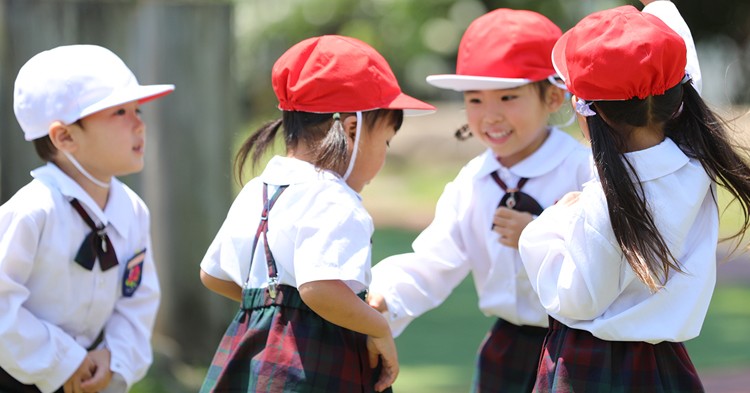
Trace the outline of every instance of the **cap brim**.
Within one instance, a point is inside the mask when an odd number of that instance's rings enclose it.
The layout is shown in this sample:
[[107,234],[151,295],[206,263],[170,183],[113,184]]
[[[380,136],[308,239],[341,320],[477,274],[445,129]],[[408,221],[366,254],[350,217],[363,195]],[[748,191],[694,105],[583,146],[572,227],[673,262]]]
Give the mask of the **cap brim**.
[[414,116],[430,114],[435,112],[436,108],[432,105],[412,97],[403,93],[401,93],[384,109],[402,109],[405,116]]
[[439,75],[433,75],[427,76],[426,81],[430,84],[436,87],[458,91],[493,90],[516,88],[533,82],[532,80],[521,78],[502,78],[490,77],[472,76],[452,74],[443,74]]
[[137,100],[141,104],[166,95],[174,91],[175,86],[171,84],[164,84],[162,85],[139,85],[127,88],[121,89],[102,100],[88,107],[84,108],[79,115],[79,119],[105,109]]
[[570,35],[566,33],[561,36],[556,43],[553,48],[552,53],[552,63],[553,67],[562,80],[564,81],[569,89],[568,80],[568,69],[565,54]]

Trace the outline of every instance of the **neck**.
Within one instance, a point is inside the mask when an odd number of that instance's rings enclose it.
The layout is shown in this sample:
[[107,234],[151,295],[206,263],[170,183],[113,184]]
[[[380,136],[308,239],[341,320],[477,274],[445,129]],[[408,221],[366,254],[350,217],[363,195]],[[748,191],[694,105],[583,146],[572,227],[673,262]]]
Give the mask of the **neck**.
[[633,129],[628,139],[626,148],[626,152],[630,152],[644,150],[657,145],[663,141],[665,137],[663,130],[659,129],[658,130],[646,127],[638,127]]
[[84,175],[69,161],[63,157],[52,162],[67,175],[75,181],[94,201],[103,211],[105,209],[109,194],[109,188],[105,188],[98,185],[93,182]]

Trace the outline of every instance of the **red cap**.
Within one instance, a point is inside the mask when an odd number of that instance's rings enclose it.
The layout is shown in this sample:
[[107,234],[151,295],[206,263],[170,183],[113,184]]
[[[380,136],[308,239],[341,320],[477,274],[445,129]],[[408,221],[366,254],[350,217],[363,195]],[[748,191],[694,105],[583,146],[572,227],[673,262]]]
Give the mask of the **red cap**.
[[686,58],[686,47],[683,38],[675,32],[656,16],[641,12],[632,6],[623,6],[594,13],[584,18],[562,36],[553,49],[553,62],[558,72],[565,81],[569,91],[578,97],[587,101],[604,100],[625,100],[637,97],[643,99],[649,96],[662,94],[679,83],[685,74]]
[[553,46],[562,33],[560,28],[543,15],[532,11],[501,8],[485,14],[473,21],[464,33],[459,46],[457,59],[456,74],[427,76],[428,83],[443,88],[453,89],[458,91],[504,89],[517,87],[529,83],[546,79],[556,73],[550,58]]
[[395,76],[384,58],[374,49],[362,41],[348,37],[333,35],[325,35],[304,40],[291,47],[275,63],[272,70],[272,85],[279,102],[279,109],[287,111],[297,111],[323,113],[368,111],[378,109],[399,109],[417,111],[434,111],[435,107],[405,94],[401,91]]

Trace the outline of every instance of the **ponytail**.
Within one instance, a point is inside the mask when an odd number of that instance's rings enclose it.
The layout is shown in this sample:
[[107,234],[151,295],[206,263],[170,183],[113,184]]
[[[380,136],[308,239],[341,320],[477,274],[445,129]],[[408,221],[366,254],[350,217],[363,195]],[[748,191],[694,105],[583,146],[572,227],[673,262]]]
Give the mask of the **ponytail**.
[[273,142],[282,123],[282,119],[277,119],[266,123],[262,126],[253,134],[243,142],[235,157],[234,165],[235,171],[235,175],[239,184],[243,184],[243,168],[248,158],[252,152],[251,161],[251,167],[254,169],[268,148]]
[[670,252],[663,238],[657,229],[646,202],[642,186],[632,165],[621,153],[624,149],[625,141],[624,136],[613,130],[599,115],[587,117],[591,140],[592,153],[599,174],[606,199],[613,232],[624,256],[636,275],[652,292],[656,292],[667,280],[672,270],[681,272],[678,262]]
[[722,120],[710,110],[690,83],[681,83],[658,96],[620,101],[593,101],[597,115],[586,118],[590,132],[592,152],[606,198],[613,231],[624,256],[639,279],[653,291],[657,291],[668,279],[671,271],[682,272],[679,263],[669,250],[664,239],[658,231],[648,207],[642,186],[632,165],[622,153],[626,151],[626,142],[630,131],[636,127],[645,127],[664,130],[666,136],[673,140],[687,156],[700,162],[712,181],[726,188],[740,203],[743,213],[744,221],[739,231],[729,238],[742,237],[750,227],[750,165],[738,152],[748,150],[732,144]]

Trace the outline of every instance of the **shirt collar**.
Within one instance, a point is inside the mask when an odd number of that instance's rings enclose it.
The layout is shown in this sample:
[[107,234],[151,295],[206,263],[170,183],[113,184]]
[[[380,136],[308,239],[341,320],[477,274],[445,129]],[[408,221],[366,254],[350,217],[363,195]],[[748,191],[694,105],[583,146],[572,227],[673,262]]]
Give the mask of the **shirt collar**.
[[483,162],[481,167],[477,174],[479,177],[486,176],[498,170],[507,171],[514,175],[519,177],[532,178],[541,176],[557,168],[574,149],[583,147],[580,143],[559,129],[552,127],[548,136],[539,148],[523,160],[508,168],[502,166],[495,156],[491,149],[487,149],[483,155]]
[[124,185],[117,178],[112,178],[108,199],[104,211],[96,204],[88,193],[76,182],[54,164],[50,162],[43,166],[31,171],[31,176],[51,188],[56,189],[68,200],[77,199],[86,209],[96,222],[100,222],[104,225],[110,225],[122,236],[128,233],[130,218],[134,215],[133,206],[130,202]]
[[263,182],[274,185],[281,185],[299,183],[311,181],[315,179],[341,179],[341,177],[329,170],[320,170],[309,162],[290,157],[274,156],[268,163],[260,176]]
[[675,172],[689,162],[689,158],[670,138],[666,138],[661,143],[655,146],[642,150],[626,153],[624,155],[634,168],[641,182],[653,180]]

